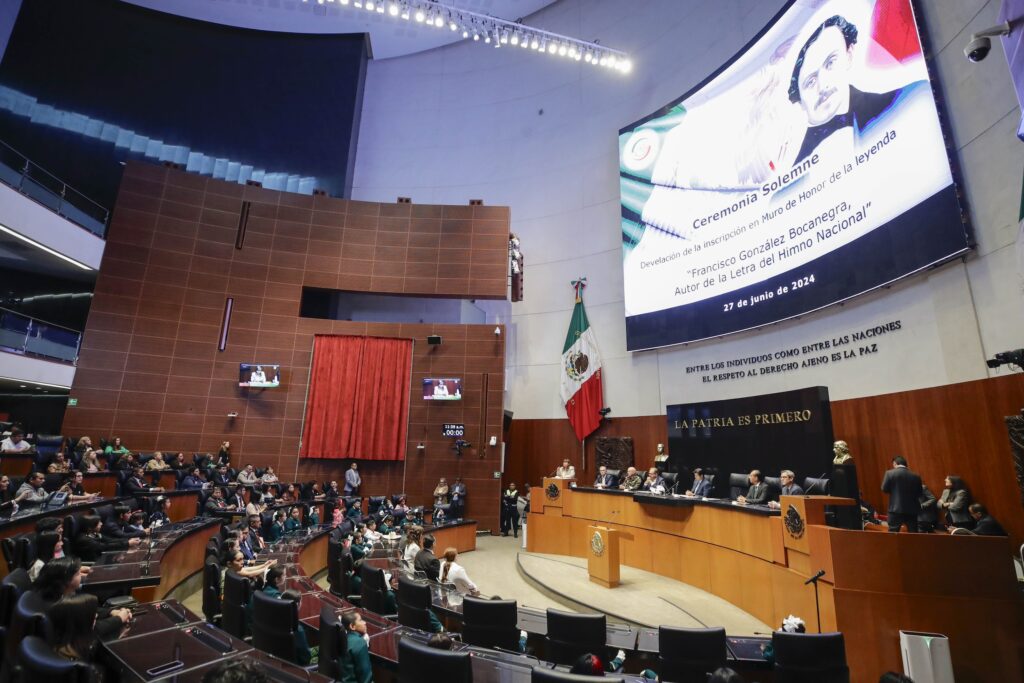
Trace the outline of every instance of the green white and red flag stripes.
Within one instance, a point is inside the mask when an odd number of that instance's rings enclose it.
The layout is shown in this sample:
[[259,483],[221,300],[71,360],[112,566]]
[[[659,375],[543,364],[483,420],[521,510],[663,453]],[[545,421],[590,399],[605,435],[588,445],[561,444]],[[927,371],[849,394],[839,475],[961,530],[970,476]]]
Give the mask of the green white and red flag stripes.
[[562,355],[560,393],[565,406],[567,415],[577,437],[581,441],[598,428],[601,418],[600,411],[603,405],[601,361],[594,333],[589,323],[582,299],[582,292],[587,283],[585,278],[571,282],[576,292],[575,303]]

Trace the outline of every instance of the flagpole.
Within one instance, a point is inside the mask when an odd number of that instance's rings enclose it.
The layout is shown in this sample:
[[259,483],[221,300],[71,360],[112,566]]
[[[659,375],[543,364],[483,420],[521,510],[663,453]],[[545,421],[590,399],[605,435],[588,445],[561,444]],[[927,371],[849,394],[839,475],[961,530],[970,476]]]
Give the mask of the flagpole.
[[581,442],[581,470],[584,471],[586,470],[585,462],[585,445],[586,437],[584,437]]

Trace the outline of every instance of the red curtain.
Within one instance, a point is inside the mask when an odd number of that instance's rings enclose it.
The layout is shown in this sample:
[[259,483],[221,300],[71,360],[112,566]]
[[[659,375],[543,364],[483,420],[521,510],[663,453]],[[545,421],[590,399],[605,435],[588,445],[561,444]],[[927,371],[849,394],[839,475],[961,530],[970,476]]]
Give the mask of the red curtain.
[[354,458],[372,460],[404,460],[408,425],[412,340],[353,336],[316,335],[301,452],[302,457],[317,458]]

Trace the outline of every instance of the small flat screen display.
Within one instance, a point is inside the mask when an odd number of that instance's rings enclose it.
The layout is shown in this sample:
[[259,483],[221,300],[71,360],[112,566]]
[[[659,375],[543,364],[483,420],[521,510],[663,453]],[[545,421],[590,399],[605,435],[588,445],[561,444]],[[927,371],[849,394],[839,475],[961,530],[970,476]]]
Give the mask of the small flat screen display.
[[424,400],[461,400],[462,396],[461,391],[461,379],[455,378],[429,378],[423,380],[423,396]]
[[280,384],[280,366],[272,364],[240,364],[239,386],[243,387],[258,388],[277,388]]

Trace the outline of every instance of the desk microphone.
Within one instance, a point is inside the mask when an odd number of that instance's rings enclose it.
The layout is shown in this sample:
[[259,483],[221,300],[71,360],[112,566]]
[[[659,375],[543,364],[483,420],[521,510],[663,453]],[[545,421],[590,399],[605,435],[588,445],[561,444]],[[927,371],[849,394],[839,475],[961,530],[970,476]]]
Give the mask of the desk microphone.
[[827,573],[823,568],[822,570],[820,570],[814,575],[804,582],[804,585],[808,585],[812,583],[815,583]]

